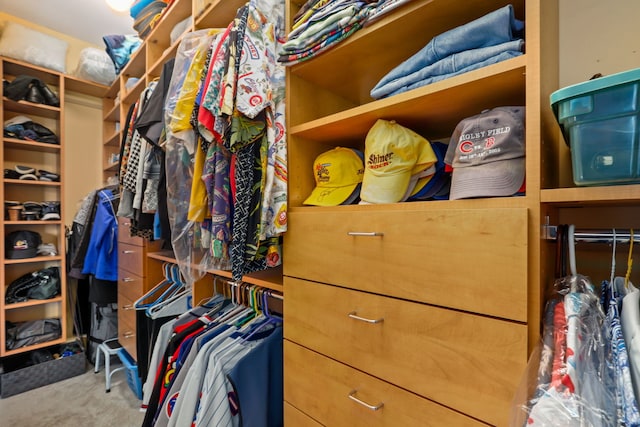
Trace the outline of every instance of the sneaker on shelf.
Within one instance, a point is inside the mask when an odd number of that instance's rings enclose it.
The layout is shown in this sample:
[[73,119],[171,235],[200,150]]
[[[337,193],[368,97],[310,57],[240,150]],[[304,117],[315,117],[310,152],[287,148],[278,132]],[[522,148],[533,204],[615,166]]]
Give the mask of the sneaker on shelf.
[[37,250],[37,254],[41,256],[55,256],[57,255],[57,251],[55,245],[51,243],[43,243],[38,246]]
[[36,170],[32,167],[27,166],[23,165],[16,165],[15,167],[15,171],[22,175],[25,174],[33,174],[35,171]]
[[56,201],[49,201],[41,203],[42,207],[42,213],[41,220],[61,220],[60,213],[60,202]]
[[12,169],[4,169],[4,179],[19,179],[21,175],[16,171]]
[[15,167],[15,171],[20,175],[18,179],[23,180],[36,180],[38,179],[36,175],[35,174],[35,169],[31,167],[22,165],[16,165]]
[[60,175],[52,172],[50,172],[43,170],[38,170],[38,176],[40,181],[58,182],[60,179]]

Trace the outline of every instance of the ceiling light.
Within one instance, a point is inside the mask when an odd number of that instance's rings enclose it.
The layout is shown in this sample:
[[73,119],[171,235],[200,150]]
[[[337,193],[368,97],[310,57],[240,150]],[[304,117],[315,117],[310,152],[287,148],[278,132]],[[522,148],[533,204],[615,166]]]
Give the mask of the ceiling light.
[[124,12],[129,10],[134,1],[135,0],[106,0],[106,4],[107,3],[109,7],[118,12]]

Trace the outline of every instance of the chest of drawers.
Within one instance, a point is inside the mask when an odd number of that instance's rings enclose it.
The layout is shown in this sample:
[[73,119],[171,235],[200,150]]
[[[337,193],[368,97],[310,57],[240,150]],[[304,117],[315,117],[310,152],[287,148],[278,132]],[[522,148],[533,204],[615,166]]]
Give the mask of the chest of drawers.
[[527,210],[521,207],[473,210],[440,210],[382,209],[354,214],[333,211],[329,216],[318,210],[295,211],[290,216],[292,231],[286,236],[284,272],[285,302],[285,402],[323,425],[399,425],[408,426],[439,425],[480,425],[477,420],[494,425],[503,425],[527,361],[528,329],[526,325],[527,235]]
[[137,361],[136,336],[136,312],[134,308],[134,302],[154,285],[160,281],[163,275],[159,269],[150,268],[147,258],[147,252],[159,250],[161,242],[150,242],[140,237],[130,237],[130,219],[118,217],[118,224],[118,339],[121,344],[133,358]]

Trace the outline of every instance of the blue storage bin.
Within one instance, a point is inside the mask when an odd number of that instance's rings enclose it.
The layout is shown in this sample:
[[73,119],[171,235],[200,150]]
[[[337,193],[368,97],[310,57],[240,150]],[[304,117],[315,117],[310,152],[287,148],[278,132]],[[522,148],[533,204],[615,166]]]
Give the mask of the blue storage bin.
[[137,365],[127,351],[123,347],[118,351],[118,355],[123,364],[125,368],[126,375],[128,384],[131,389],[136,397],[140,400],[142,399],[142,385],[141,380],[138,374],[138,370]]
[[640,183],[640,168],[638,131],[640,72],[639,68],[566,87],[551,94],[551,105],[562,131],[566,143],[570,146],[574,181],[578,186]]

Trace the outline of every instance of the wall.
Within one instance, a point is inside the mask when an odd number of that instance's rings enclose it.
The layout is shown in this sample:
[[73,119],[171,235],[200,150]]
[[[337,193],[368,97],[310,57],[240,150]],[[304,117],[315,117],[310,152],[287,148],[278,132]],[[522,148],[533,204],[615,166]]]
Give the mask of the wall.
[[560,14],[560,87],[583,82],[597,73],[607,75],[640,67],[640,28],[637,24],[637,19],[640,14],[640,3],[636,0],[559,0]]
[[[100,99],[79,94],[66,92],[65,101],[65,146],[66,160],[64,174],[66,176],[63,219],[65,224],[70,225],[72,221],[80,201],[89,191],[102,185],[102,162],[101,158],[102,132],[102,104]],[[81,50],[87,47],[96,47],[103,50],[104,46],[96,46],[88,43],[31,23],[0,11],[0,25],[4,26],[7,21],[12,21],[66,41],[69,45],[67,53],[66,64],[67,74],[71,74],[76,67]]]

